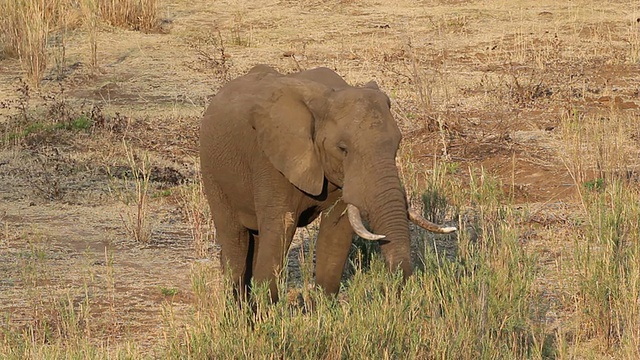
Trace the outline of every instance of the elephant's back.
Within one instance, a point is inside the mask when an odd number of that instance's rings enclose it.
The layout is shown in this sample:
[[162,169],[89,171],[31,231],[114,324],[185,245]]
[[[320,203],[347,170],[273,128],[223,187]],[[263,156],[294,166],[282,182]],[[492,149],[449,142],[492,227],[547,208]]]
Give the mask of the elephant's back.
[[351,87],[342,77],[332,70],[328,68],[324,67],[320,67],[288,75],[287,76],[294,78],[310,80],[319,83],[337,90],[346,88]]

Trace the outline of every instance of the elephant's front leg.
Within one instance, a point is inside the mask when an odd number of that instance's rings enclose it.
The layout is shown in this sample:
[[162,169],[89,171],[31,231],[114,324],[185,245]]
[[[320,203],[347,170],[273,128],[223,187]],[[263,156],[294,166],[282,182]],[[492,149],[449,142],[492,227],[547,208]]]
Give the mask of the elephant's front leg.
[[346,214],[344,214],[346,207],[345,202],[339,201],[334,207],[322,215],[316,248],[316,281],[324,290],[326,294],[337,294],[339,290],[340,284],[345,263],[352,243],[353,231]]
[[293,212],[283,212],[278,216],[272,216],[264,217],[259,220],[260,224],[260,231],[257,243],[257,252],[254,263],[253,279],[258,286],[268,283],[271,299],[274,303],[278,301],[278,297],[277,280],[280,278],[286,254],[291,243],[295,232],[296,227],[297,215]]

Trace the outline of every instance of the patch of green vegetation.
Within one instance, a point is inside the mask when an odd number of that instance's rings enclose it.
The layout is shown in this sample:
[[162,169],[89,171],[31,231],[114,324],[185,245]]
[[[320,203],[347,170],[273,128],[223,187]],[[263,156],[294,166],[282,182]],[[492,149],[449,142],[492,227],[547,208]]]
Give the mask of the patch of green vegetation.
[[42,261],[47,259],[47,254],[45,250],[41,248],[34,247],[31,249],[22,251],[17,253],[18,258],[28,259],[32,259]]
[[31,123],[22,129],[11,131],[6,134],[3,138],[4,143],[10,142],[24,138],[33,133],[38,133],[44,131],[48,131],[48,127],[45,123],[37,122],[35,123]]
[[358,236],[355,236],[351,247],[349,253],[347,261],[348,270],[347,272],[349,277],[359,271],[365,271],[369,270],[375,257],[379,257],[381,255],[379,242],[363,239]]
[[34,123],[27,125],[27,126],[23,131],[21,135],[26,136],[32,133],[35,133],[43,131],[47,131],[51,129],[51,127],[46,124],[42,123]]
[[178,294],[179,290],[177,288],[160,286],[159,288],[162,295],[165,296],[173,296],[177,294]]
[[605,183],[603,178],[597,178],[592,180],[586,181],[583,184],[584,188],[585,188],[590,191],[599,191],[604,189],[604,187]]
[[170,196],[172,193],[173,192],[169,189],[163,189],[161,190],[153,193],[152,198],[161,198]]
[[446,175],[456,174],[458,173],[460,168],[460,164],[456,162],[444,162],[440,165],[442,166],[444,171]]
[[59,128],[70,130],[74,130],[78,131],[90,129],[93,125],[93,120],[86,115],[82,114],[69,122],[60,124]]
[[93,125],[93,120],[83,114],[67,122],[59,122],[55,123],[45,122],[33,122],[28,124],[21,129],[15,130],[4,136],[4,143],[22,139],[32,134],[50,133],[56,131],[88,131]]
[[434,221],[440,221],[441,217],[446,210],[447,204],[447,200],[445,196],[438,189],[433,188],[425,191],[422,195],[422,200],[424,205],[423,214],[427,219],[431,219]]

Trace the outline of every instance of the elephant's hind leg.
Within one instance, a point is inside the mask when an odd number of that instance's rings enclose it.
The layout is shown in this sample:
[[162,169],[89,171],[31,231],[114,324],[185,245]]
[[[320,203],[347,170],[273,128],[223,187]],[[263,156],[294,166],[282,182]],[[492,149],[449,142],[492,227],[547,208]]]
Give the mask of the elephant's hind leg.
[[248,281],[246,279],[251,277],[251,267],[252,263],[250,247],[252,245],[250,241],[250,233],[239,221],[236,211],[232,208],[226,198],[214,183],[206,186],[208,199],[216,232],[216,242],[221,245],[221,255],[220,259],[223,273],[231,279],[234,289],[234,293],[237,298],[246,298],[248,294],[247,289]]
[[259,239],[257,232],[249,231],[249,241],[245,267],[244,280],[245,287],[248,295],[250,291],[250,287],[253,276],[253,271],[255,268],[256,259],[257,255],[257,250]]
[[345,263],[352,243],[353,231],[349,222],[348,217],[344,212],[347,206],[341,200],[330,210],[321,215],[321,220],[316,247],[316,283],[328,294],[334,294],[338,293]]
[[217,242],[221,244],[221,255],[220,259],[224,274],[232,280],[234,294],[237,299],[247,299],[248,293],[248,285],[250,281],[251,273],[251,269],[246,266],[251,265],[251,261],[247,261],[249,253],[249,232],[245,229],[238,229],[230,231],[225,234],[225,230],[221,231],[217,226],[216,230]]

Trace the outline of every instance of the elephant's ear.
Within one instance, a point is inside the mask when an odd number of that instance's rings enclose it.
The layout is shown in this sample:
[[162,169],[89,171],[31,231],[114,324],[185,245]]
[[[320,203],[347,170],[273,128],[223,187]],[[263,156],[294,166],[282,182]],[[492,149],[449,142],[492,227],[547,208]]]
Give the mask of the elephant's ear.
[[323,116],[327,96],[328,88],[316,83],[281,77],[276,80],[281,86],[276,86],[270,96],[255,108],[252,114],[251,123],[257,134],[258,145],[276,169],[283,173],[287,179],[299,189],[312,195],[319,195],[322,191],[324,180],[324,172],[313,139],[314,128],[316,119]]
[[[375,90],[380,90],[380,89],[376,81],[372,80],[368,82],[362,87]],[[384,93],[386,100],[387,104],[389,108],[391,107],[391,103],[389,97],[385,94]]]
[[276,70],[269,66],[265,64],[258,64],[249,70],[248,74],[257,74],[255,73],[261,74],[259,73],[268,74],[279,74]]
[[372,80],[368,82],[363,86],[366,88],[374,89],[375,90],[380,90],[378,85],[376,81]]

